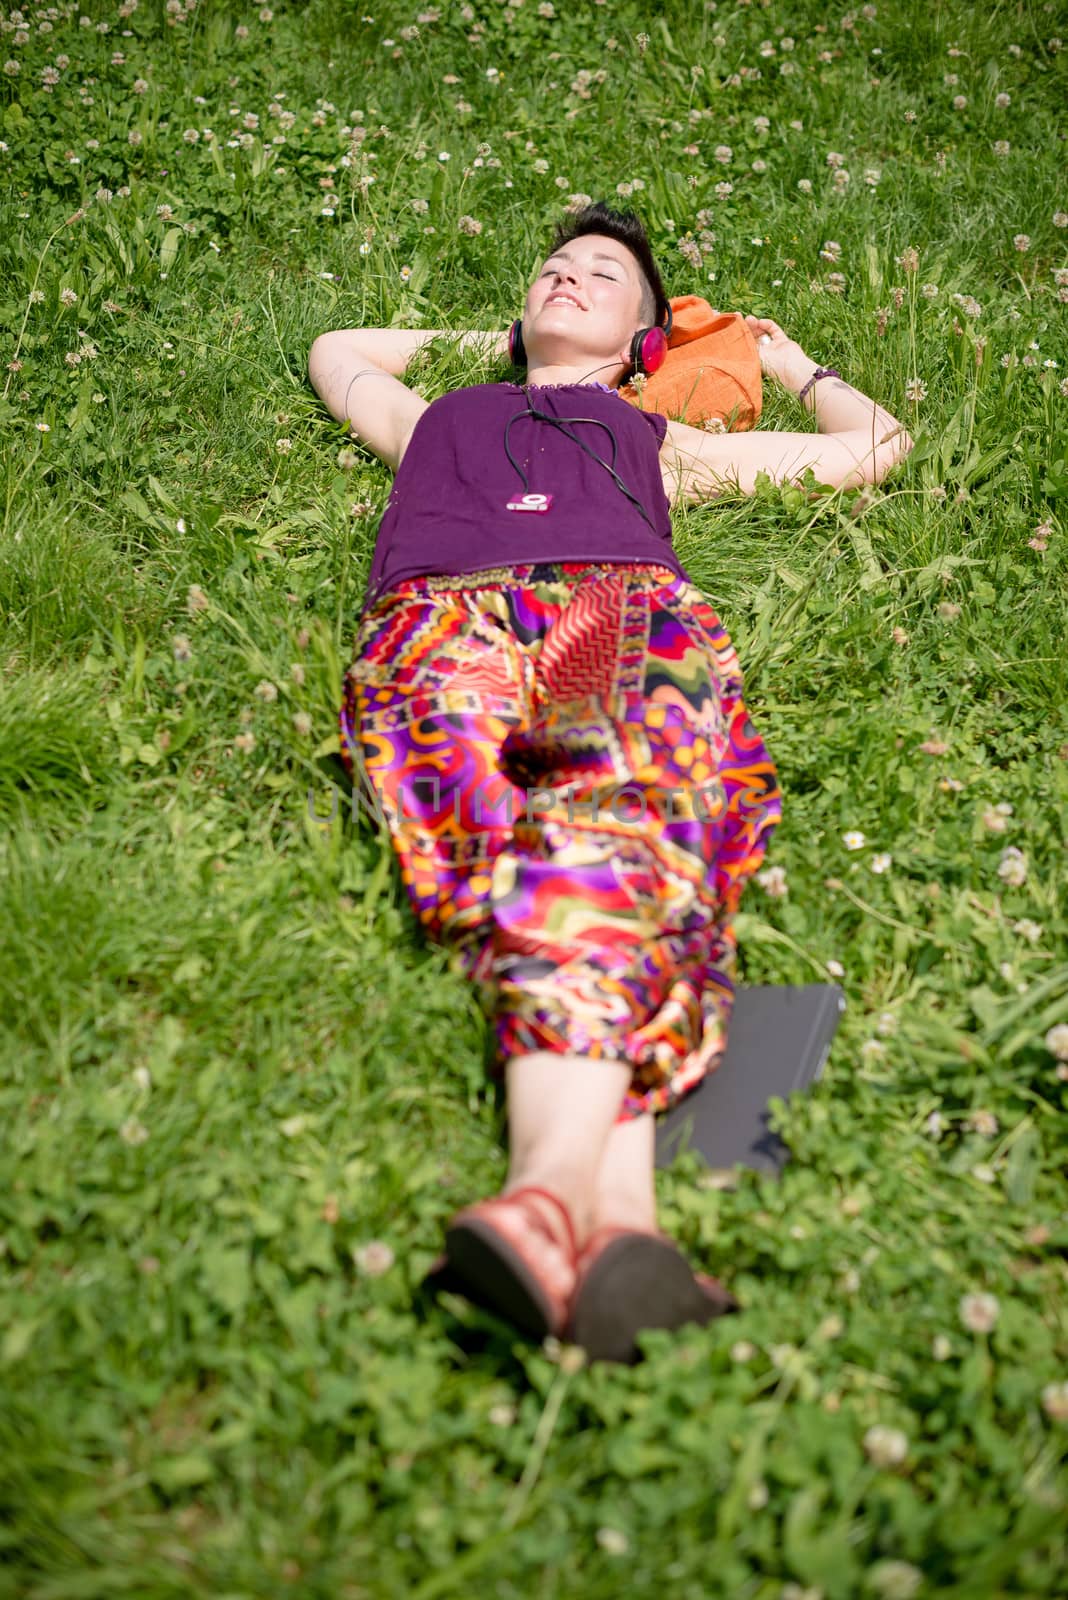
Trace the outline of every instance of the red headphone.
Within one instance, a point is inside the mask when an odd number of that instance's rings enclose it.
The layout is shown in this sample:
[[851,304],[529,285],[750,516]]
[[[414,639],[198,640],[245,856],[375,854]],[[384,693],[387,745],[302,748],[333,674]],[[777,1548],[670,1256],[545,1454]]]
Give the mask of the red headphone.
[[[631,375],[652,375],[661,367],[668,353],[670,336],[673,324],[672,309],[668,304],[665,324],[638,329],[632,338],[629,355]],[[514,366],[521,367],[527,366],[527,356],[523,340],[521,319],[515,319],[509,331],[509,354]]]

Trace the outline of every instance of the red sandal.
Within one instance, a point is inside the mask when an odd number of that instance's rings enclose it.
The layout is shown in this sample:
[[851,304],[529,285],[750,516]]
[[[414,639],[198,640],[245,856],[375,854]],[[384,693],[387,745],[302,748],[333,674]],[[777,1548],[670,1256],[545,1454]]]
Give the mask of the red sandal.
[[[568,1209],[558,1196],[542,1188],[527,1185],[464,1209],[448,1224],[445,1243],[446,1261],[469,1296],[533,1336],[560,1335],[565,1328],[573,1291],[577,1251],[574,1229]],[[552,1203],[562,1220],[565,1245],[536,1205],[531,1204],[531,1196]],[[561,1272],[554,1260],[545,1261],[546,1244],[566,1251],[568,1270]]]
[[721,1315],[741,1309],[738,1300],[713,1277],[695,1274],[674,1242],[664,1234],[607,1226],[595,1231],[579,1257],[577,1282],[567,1336],[587,1351],[588,1359],[632,1363],[639,1359],[636,1336],[646,1329],[675,1329],[687,1323],[704,1324]]

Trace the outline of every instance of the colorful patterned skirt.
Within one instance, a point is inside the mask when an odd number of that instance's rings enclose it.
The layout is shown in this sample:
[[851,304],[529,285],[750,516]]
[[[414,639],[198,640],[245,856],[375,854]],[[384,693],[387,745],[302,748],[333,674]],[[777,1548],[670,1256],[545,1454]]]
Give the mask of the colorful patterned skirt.
[[499,1071],[509,1057],[542,1049],[628,1062],[633,1074],[619,1120],[668,1108],[719,1064],[733,995],[734,939],[731,922],[744,882],[758,868],[781,807],[775,771],[744,707],[738,659],[718,618],[693,585],[660,567],[565,563],[409,580],[380,598],[361,619],[341,713],[342,749],[353,776],[385,817],[416,915],[432,940],[448,945],[478,988],[496,1032]]

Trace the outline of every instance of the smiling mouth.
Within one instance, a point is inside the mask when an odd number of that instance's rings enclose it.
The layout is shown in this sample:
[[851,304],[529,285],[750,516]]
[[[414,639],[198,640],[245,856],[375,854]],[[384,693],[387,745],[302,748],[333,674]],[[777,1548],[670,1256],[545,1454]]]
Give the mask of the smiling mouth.
[[570,305],[577,309],[583,309],[576,300],[568,296],[552,296],[545,302],[546,306],[559,305]]

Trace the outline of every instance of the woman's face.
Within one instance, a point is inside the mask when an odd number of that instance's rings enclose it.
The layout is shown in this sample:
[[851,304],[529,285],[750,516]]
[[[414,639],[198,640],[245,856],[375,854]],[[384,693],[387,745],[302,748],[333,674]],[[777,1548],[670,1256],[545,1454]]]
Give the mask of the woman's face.
[[636,260],[626,246],[608,237],[590,233],[573,240],[547,258],[529,290],[524,307],[523,337],[529,360],[550,363],[593,358],[626,360],[632,336],[641,323],[642,279]]

